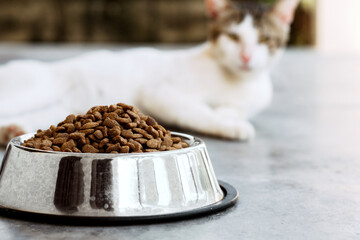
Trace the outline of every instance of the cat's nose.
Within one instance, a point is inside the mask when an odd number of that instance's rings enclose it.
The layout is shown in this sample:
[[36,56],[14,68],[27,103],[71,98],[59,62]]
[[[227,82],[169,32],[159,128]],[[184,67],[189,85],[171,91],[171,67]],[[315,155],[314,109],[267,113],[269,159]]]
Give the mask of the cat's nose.
[[249,62],[251,58],[252,57],[248,54],[244,53],[241,55],[241,57],[244,63],[249,63]]

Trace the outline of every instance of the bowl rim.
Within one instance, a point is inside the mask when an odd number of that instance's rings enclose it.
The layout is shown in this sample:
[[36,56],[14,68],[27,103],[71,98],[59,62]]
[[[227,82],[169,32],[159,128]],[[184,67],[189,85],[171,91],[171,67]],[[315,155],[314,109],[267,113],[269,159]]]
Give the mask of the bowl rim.
[[171,135],[180,137],[184,139],[189,145],[189,147],[178,149],[166,151],[151,152],[133,153],[118,153],[114,154],[108,153],[87,153],[65,152],[61,152],[44,150],[31,148],[23,146],[22,143],[27,139],[32,137],[37,133],[28,133],[11,139],[8,145],[12,145],[18,148],[26,151],[31,152],[46,154],[53,154],[71,156],[90,156],[92,157],[97,156],[100,158],[106,157],[111,158],[129,156],[139,156],[146,157],[144,156],[165,155],[174,154],[191,151],[193,149],[201,147],[205,147],[205,144],[203,140],[197,137],[185,133],[175,132],[171,131]]

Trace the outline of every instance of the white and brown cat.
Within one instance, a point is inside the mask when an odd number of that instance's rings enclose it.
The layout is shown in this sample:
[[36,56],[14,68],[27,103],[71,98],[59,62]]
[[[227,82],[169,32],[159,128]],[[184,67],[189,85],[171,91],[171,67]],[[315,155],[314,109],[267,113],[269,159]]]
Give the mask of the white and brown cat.
[[211,19],[209,40],[201,45],[187,50],[161,51],[149,48],[139,48],[117,52],[98,51],[74,58],[53,63],[25,60],[10,62],[0,67],[0,131],[0,141],[3,145],[11,137],[22,133],[21,128],[31,131],[47,127],[62,120],[70,113],[82,113],[92,106],[122,102],[134,105],[164,123],[224,138],[246,140],[252,138],[256,132],[248,120],[262,110],[269,104],[272,97],[272,86],[269,74],[270,68],[287,42],[289,28],[298,0],[281,0],[268,9],[253,1],[237,3],[226,0],[206,0],[206,7]]

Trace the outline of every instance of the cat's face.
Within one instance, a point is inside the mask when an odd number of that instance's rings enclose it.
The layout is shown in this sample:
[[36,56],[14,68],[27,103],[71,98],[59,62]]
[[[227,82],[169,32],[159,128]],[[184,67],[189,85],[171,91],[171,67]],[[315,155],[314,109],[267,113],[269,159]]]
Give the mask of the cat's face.
[[249,1],[236,4],[227,0],[206,0],[208,11],[212,19],[210,31],[210,39],[213,45],[214,53],[221,64],[230,71],[235,74],[249,73],[262,70],[268,68],[276,58],[278,54],[285,46],[288,39],[289,28],[298,0],[280,0],[275,5],[270,8],[265,8],[265,6]]

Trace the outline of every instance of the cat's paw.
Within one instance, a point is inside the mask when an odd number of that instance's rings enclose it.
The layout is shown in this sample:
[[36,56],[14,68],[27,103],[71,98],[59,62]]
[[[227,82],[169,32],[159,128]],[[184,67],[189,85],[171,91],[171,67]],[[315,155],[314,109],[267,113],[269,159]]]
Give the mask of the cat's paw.
[[255,130],[252,124],[247,121],[241,121],[239,122],[227,123],[223,125],[221,135],[226,138],[234,139],[243,141],[247,141],[253,139],[255,136]]
[[5,145],[13,138],[19,136],[25,133],[25,131],[20,126],[16,125],[8,125],[10,126],[0,127],[0,147],[1,145]]

